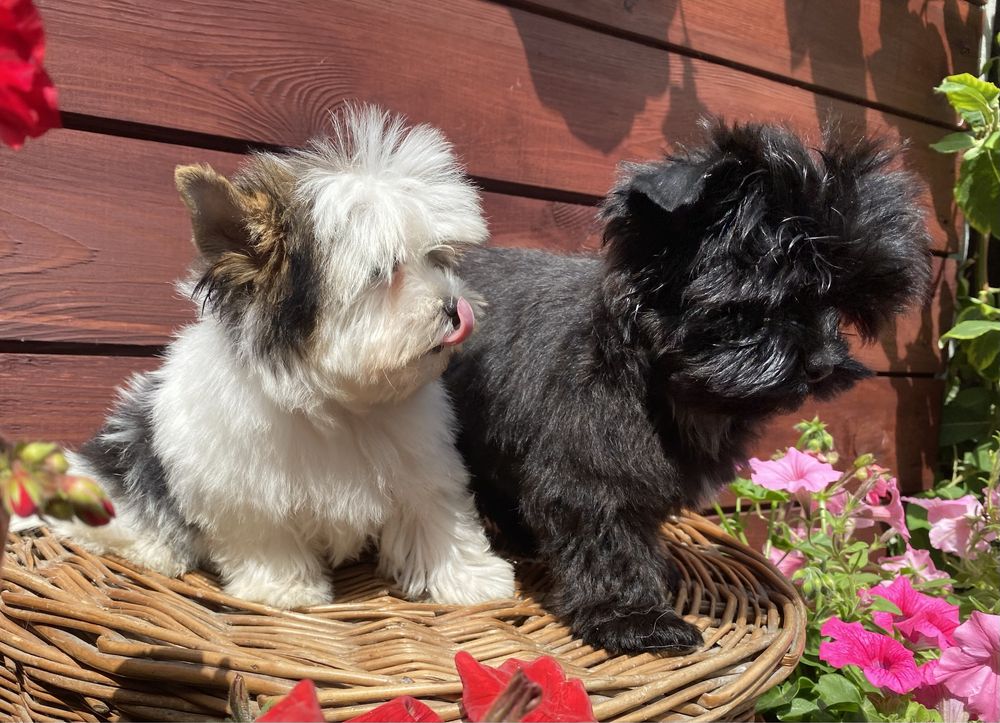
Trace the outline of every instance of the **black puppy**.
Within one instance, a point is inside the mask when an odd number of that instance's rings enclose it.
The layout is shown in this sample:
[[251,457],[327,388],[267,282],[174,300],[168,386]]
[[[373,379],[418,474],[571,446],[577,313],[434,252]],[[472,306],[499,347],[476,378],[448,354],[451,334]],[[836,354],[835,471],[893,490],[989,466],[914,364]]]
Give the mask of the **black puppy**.
[[823,150],[811,152],[795,135],[775,125],[713,125],[706,147],[654,163],[627,166],[603,205],[605,256],[558,256],[537,251],[485,249],[468,252],[460,272],[488,300],[488,319],[445,375],[459,413],[460,447],[472,472],[480,508],[515,540],[529,540],[550,570],[554,608],[587,643],[616,652],[647,650],[687,651],[703,644],[700,631],[674,614],[669,602],[678,574],[661,543],[661,523],[682,508],[696,508],[734,475],[734,466],[745,461],[748,444],[770,416],[797,408],[810,395],[826,399],[871,373],[851,356],[841,328],[849,324],[870,341],[891,317],[925,295],[930,275],[928,240],[913,177],[894,167],[895,153],[872,140],[847,145],[828,140]]

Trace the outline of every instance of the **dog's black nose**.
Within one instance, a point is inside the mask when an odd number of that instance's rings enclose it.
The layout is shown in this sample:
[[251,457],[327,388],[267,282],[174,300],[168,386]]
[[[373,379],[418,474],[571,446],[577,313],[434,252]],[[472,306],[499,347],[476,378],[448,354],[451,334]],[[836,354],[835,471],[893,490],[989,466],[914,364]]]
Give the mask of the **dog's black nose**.
[[828,354],[818,353],[813,355],[806,361],[805,368],[805,373],[807,380],[811,383],[816,383],[826,378],[832,374],[835,366],[833,361]]
[[444,305],[444,313],[448,316],[452,323],[453,327],[458,328],[461,322],[460,316],[458,310],[458,299],[452,297],[447,300]]
[[837,365],[843,361],[845,355],[846,347],[842,348],[842,344],[830,343],[819,349],[815,350],[806,357],[804,367],[805,375],[809,383],[817,383],[830,376],[834,371]]

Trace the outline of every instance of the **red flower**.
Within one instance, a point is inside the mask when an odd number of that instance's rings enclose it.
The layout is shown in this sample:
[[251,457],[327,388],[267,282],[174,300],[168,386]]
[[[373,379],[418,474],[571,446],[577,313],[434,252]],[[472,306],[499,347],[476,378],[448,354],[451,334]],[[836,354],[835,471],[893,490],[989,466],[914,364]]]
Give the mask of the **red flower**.
[[442,719],[428,706],[422,702],[410,696],[401,696],[379,706],[359,716],[349,719],[346,723],[393,723],[400,722],[411,723],[415,722],[424,723],[442,723]]
[[256,720],[260,722],[271,722],[320,723],[325,720],[319,703],[315,686],[311,680],[302,680],[284,697]]
[[541,702],[519,720],[526,721],[549,721],[554,723],[588,721],[596,721],[589,698],[581,682],[577,679],[567,680],[559,664],[550,657],[541,657],[530,663],[513,659],[505,661],[498,669],[480,664],[468,652],[460,651],[454,660],[463,684],[463,703],[468,719],[474,723],[481,721],[499,696],[505,690],[517,671],[522,671],[527,678],[540,686],[542,690]]
[[22,145],[26,137],[38,137],[47,130],[61,125],[57,104],[57,92],[42,65],[45,49],[44,33],[40,17],[30,0],[0,0],[0,141],[16,149]]

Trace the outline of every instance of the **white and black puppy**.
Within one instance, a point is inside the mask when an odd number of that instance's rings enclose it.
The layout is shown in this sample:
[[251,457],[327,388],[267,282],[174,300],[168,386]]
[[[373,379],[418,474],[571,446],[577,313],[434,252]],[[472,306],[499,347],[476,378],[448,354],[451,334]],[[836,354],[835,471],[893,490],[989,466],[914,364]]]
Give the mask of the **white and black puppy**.
[[206,562],[217,569],[229,594],[286,609],[332,601],[329,568],[357,555],[370,539],[378,543],[381,571],[395,579],[406,596],[446,603],[471,603],[513,595],[512,567],[491,552],[467,487],[468,475],[454,446],[454,416],[440,377],[454,348],[473,332],[475,297],[453,270],[462,251],[487,239],[479,199],[440,131],[423,124],[407,130],[402,121],[370,107],[354,107],[333,119],[332,134],[295,153],[258,153],[231,181],[205,166],[178,167],[175,182],[190,212],[199,259],[187,288],[202,312],[168,347],[162,368],[133,378],[101,432],[75,455],[76,471],[97,478],[112,496],[118,518],[102,529],[73,526],[68,532],[94,551],[115,553],[167,575],[177,575]]
[[460,424],[459,445],[469,465],[480,506],[515,541],[531,539],[552,574],[552,605],[588,643],[616,651],[689,650],[702,644],[701,633],[672,610],[677,571],[663,548],[660,527],[670,514],[699,504],[734,475],[734,466],[746,460],[748,444],[771,415],[797,408],[809,395],[825,399],[870,373],[850,355],[843,329],[852,326],[871,340],[896,313],[923,296],[929,277],[928,240],[913,178],[893,165],[894,153],[876,142],[836,143],[811,152],[797,136],[777,126],[714,126],[705,145],[684,155],[626,168],[603,206],[605,255],[601,258],[504,249],[480,249],[465,257],[461,272],[490,302],[490,322],[453,360],[445,378],[455,397]]

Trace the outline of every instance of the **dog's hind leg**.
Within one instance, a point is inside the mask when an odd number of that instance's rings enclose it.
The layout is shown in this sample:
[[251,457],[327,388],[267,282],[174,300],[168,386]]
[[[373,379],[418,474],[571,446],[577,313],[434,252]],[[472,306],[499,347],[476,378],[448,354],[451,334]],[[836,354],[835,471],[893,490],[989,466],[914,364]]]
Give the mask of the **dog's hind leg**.
[[[172,530],[167,524],[160,528],[143,526],[132,517],[127,507],[119,507],[118,517],[106,525],[99,527],[90,527],[78,521],[54,521],[52,525],[54,532],[61,537],[69,537],[91,552],[98,554],[115,554],[141,566],[170,577],[179,576],[195,568],[199,560],[193,537],[184,530]],[[178,532],[171,536],[170,532]]]

